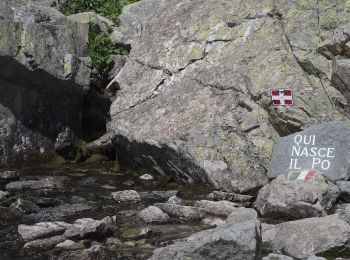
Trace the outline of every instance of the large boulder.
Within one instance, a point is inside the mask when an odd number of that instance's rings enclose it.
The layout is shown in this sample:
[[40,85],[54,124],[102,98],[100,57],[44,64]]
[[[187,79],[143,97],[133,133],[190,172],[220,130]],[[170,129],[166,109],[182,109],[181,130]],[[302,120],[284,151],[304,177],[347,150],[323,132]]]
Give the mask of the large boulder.
[[[313,3],[300,4],[296,1],[274,0],[262,0],[239,1],[219,0],[169,1],[145,0],[126,7],[121,17],[121,27],[116,29],[112,38],[115,42],[132,45],[130,55],[124,67],[115,78],[119,88],[110,112],[112,120],[107,127],[112,136],[118,158],[139,167],[147,168],[155,172],[169,175],[187,182],[201,182],[213,186],[219,190],[233,192],[247,192],[254,191],[267,183],[266,172],[274,143],[280,135],[286,135],[331,118],[347,120],[346,113],[349,106],[343,93],[331,84],[331,68],[329,64],[330,56],[315,50],[334,40],[341,45],[346,38],[340,34],[348,29],[349,6],[344,6],[343,1],[338,0],[340,22],[337,16],[328,16],[333,10],[333,2],[322,1],[322,17],[330,17],[327,22],[336,28],[317,25],[318,15]],[[274,107],[269,96],[270,90],[278,87],[293,89],[295,107]],[[339,33],[333,38],[334,29]],[[308,26],[300,28],[304,21]],[[325,41],[319,45],[319,37]],[[293,45],[288,40],[290,35]]]
[[167,247],[156,249],[150,259],[223,259],[237,259],[254,260],[261,259],[261,229],[260,222],[256,219],[257,215],[252,209],[244,209],[243,207],[242,211],[237,211],[231,214],[225,223],[213,229],[196,233],[189,237],[179,241]]
[[69,128],[76,136],[81,136],[81,118],[84,95],[88,92],[90,83],[91,61],[87,56],[89,26],[67,20],[65,16],[55,9],[45,6],[41,6],[34,2],[3,0],[0,4],[0,33],[1,37],[0,52],[0,166],[49,156],[53,153],[55,141],[59,134]]
[[287,175],[281,175],[260,190],[254,205],[262,216],[281,217],[291,219],[297,219],[311,217],[325,216],[332,207],[340,194],[340,191],[337,186],[326,179],[321,175],[316,174],[309,180],[296,179],[297,175],[293,175],[293,171]]
[[262,240],[264,244],[269,244],[271,249],[275,252],[283,254],[299,259],[303,259],[313,255],[339,253],[341,250],[344,254],[349,251],[350,233],[350,227],[348,223],[340,219],[336,214],[324,217],[316,218],[310,218],[288,222],[281,223],[264,232]]
[[271,160],[270,168],[268,175],[271,179],[279,175],[283,174],[289,170],[300,170],[315,169],[321,171],[332,181],[347,180],[350,178],[350,163],[348,159],[350,156],[350,124],[344,122],[334,121],[310,127],[301,132],[281,138],[274,149]]

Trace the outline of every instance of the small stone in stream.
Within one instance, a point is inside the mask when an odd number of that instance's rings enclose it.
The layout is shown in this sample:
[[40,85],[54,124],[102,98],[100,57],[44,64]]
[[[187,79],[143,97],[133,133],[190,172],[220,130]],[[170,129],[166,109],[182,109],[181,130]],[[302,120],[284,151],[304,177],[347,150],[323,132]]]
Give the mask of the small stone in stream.
[[164,203],[157,203],[153,206],[155,206],[159,208],[170,216],[179,218],[184,219],[190,221],[194,221],[203,219],[206,215],[206,213],[204,210],[194,207],[188,206],[176,205]]
[[166,191],[159,191],[141,192],[139,193],[142,198],[144,199],[155,200],[160,201],[158,200],[164,201],[169,199],[170,197],[175,196],[177,195],[178,191],[176,190],[170,190]]
[[135,181],[131,180],[127,180],[123,182],[122,185],[130,187],[134,185],[135,185]]
[[101,239],[108,235],[110,231],[106,226],[106,225],[103,221],[99,220],[95,220],[90,218],[82,218],[84,219],[79,219],[77,220],[70,226],[65,230],[64,235],[66,238],[73,239],[81,239],[88,238]]
[[20,172],[18,171],[4,171],[0,172],[0,180],[6,180],[4,181],[16,179],[20,176]]
[[23,248],[26,255],[37,255],[41,253],[45,253],[49,250],[53,248],[59,243],[60,243],[65,240],[65,237],[61,235],[60,236],[56,236],[48,238],[43,239],[39,239],[32,241],[26,243]]
[[10,191],[16,191],[28,189],[36,190],[39,189],[58,189],[62,188],[64,184],[68,179],[67,177],[57,176],[55,177],[49,177],[38,180],[28,180],[11,182],[6,185],[6,189]]
[[58,205],[62,203],[62,201],[58,199],[52,198],[41,197],[33,196],[30,196],[26,197],[26,199],[31,201],[37,205],[41,207],[53,207]]
[[74,250],[64,251],[56,258],[59,260],[94,260],[101,259],[99,260],[110,259],[114,259],[115,257],[115,252],[111,252],[106,248],[100,245],[94,245],[87,249],[81,250]]
[[0,191],[0,200],[4,198],[9,195],[9,192],[4,191]]
[[141,200],[141,198],[139,194],[134,190],[126,190],[122,191],[119,191],[111,193],[112,198],[118,202],[140,202]]
[[8,223],[21,217],[23,213],[18,209],[14,208],[0,207],[0,227],[3,226],[7,225]]
[[138,215],[141,219],[147,223],[164,223],[169,221],[169,216],[160,209],[157,207],[153,206],[149,206],[138,213]]
[[342,199],[346,202],[350,202],[350,181],[340,181],[336,182],[336,183],[339,188],[341,192],[341,196],[340,194],[341,199]]
[[119,246],[123,244],[121,240],[115,237],[109,237],[108,239],[107,237],[106,244],[109,245],[119,245]]
[[175,195],[175,196],[170,197],[166,203],[176,205],[185,205],[185,201]]
[[112,216],[112,217],[110,216],[108,216],[100,220],[104,223],[107,224],[114,224],[118,221],[117,220],[116,216]]
[[77,215],[81,214],[85,212],[97,210],[99,206],[92,204],[82,203],[78,203],[76,204],[65,204],[43,209],[39,212],[41,217],[44,217],[56,219],[60,219],[68,217],[73,217]]
[[123,239],[133,239],[131,240],[146,238],[150,235],[151,231],[151,229],[143,227],[139,228],[127,228],[123,229],[121,235],[119,236]]
[[235,202],[252,202],[254,199],[254,197],[249,195],[245,195],[233,193],[226,192],[220,191],[214,191],[207,197],[211,200],[218,201],[225,200]]
[[139,177],[141,180],[147,181],[150,181],[154,179],[155,178],[151,175],[149,174],[145,174]]
[[37,223],[34,225],[30,225],[20,224],[18,227],[18,233],[22,236],[23,240],[28,241],[30,241],[42,238],[63,234],[66,229],[67,228],[71,226],[72,225],[61,221],[56,221],[58,222],[43,222]]
[[20,210],[25,214],[35,213],[36,212],[40,210],[40,207],[38,206],[34,203],[30,201],[24,200],[19,198],[17,201],[11,204],[10,207],[19,209]]
[[227,201],[216,201],[200,200],[202,201],[197,201],[194,205],[194,207],[197,207],[203,210],[207,213],[213,215],[221,216],[226,217],[232,213],[239,205],[233,202]]
[[56,249],[65,250],[63,251],[75,250],[84,249],[85,247],[83,243],[81,242],[77,242],[70,240],[66,240],[62,242],[61,242],[55,246]]
[[337,251],[341,248],[345,254],[349,252],[350,232],[350,227],[348,223],[343,220],[336,214],[330,216],[309,218],[277,224],[271,229],[264,232],[262,240],[263,244],[270,244],[269,248],[273,249],[275,253],[285,254],[291,257],[299,259],[303,259],[313,255],[325,254]]
[[217,226],[222,224],[225,223],[225,219],[216,217],[204,217],[206,218],[202,219],[202,223],[205,225],[213,226]]
[[254,205],[258,210],[262,216],[269,217],[277,216],[289,219],[297,219],[310,217],[325,216],[332,207],[339,195],[340,191],[337,186],[318,173],[310,180],[300,180],[289,177],[295,172],[291,172],[286,175],[281,175],[265,186],[260,191]]
[[269,254],[265,257],[262,258],[262,260],[292,260],[294,259],[288,256],[277,254],[269,253],[271,254]]

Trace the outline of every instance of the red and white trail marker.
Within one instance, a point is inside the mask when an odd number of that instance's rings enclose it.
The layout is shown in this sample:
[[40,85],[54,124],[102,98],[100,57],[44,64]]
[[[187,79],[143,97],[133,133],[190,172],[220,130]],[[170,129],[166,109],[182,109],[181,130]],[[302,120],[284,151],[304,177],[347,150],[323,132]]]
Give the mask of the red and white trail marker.
[[272,90],[271,91],[271,96],[273,104],[273,105],[278,106],[293,106],[293,93],[291,89],[274,89]]
[[310,180],[315,178],[316,176],[316,171],[315,171],[311,169],[312,170],[305,170],[301,171],[298,177],[297,176],[297,180]]

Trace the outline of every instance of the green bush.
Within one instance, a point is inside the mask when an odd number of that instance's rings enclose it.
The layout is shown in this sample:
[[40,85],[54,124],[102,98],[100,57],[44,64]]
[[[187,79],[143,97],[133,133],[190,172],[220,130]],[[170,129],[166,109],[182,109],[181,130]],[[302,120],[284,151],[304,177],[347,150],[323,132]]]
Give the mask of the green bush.
[[99,14],[110,19],[117,24],[119,21],[119,17],[121,13],[124,6],[125,6],[136,2],[140,0],[58,0],[58,7],[61,12],[66,15],[70,15],[82,12],[90,11],[94,11]]
[[94,67],[96,67],[99,72],[103,74],[104,70],[110,66],[113,62],[113,55],[119,54],[123,55],[127,55],[129,52],[129,48],[125,46],[113,44],[108,33],[101,32],[97,29],[95,24],[91,23],[90,26],[88,54],[91,57]]

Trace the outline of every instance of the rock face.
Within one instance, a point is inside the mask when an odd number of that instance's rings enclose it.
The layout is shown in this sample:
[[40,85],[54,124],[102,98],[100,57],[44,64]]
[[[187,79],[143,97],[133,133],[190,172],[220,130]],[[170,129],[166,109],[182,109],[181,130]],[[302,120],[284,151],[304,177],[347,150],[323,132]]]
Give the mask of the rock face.
[[84,95],[89,91],[91,64],[90,58],[86,58],[87,54],[88,33],[89,29],[88,25],[80,24],[67,20],[64,15],[52,8],[41,6],[35,3],[31,4],[24,1],[3,0],[0,4],[0,33],[2,37],[0,48],[0,166],[20,162],[24,160],[34,160],[51,154],[54,149],[55,140],[61,132],[68,128],[78,137],[81,132],[81,107]]
[[286,222],[277,225],[273,228],[263,233],[263,243],[269,243],[274,252],[282,253],[289,256],[299,259],[303,259],[316,254],[338,252],[345,250],[349,251],[350,228],[349,224],[342,220],[336,215],[325,216],[327,217],[315,218],[309,218],[301,220]]
[[261,231],[260,222],[256,219],[257,215],[256,214],[247,214],[246,209],[243,209],[243,215],[239,211],[232,213],[226,222],[214,229],[200,232],[164,248],[156,249],[150,259],[232,259],[250,259],[254,260],[261,259]]
[[327,211],[331,209],[336,200],[340,194],[340,192],[336,185],[328,181],[322,175],[316,175],[314,179],[308,180],[291,179],[291,173],[289,176],[281,175],[260,190],[254,205],[262,216],[277,216],[291,219],[295,219],[311,217],[323,216],[327,215]]
[[[113,142],[119,158],[136,166],[146,168],[161,174],[166,174],[188,182],[200,182],[212,185],[219,190],[234,192],[248,192],[267,184],[266,172],[274,143],[279,135],[286,135],[304,129],[308,126],[332,119],[348,120],[349,103],[347,97],[349,91],[331,82],[333,72],[329,62],[350,57],[346,48],[350,7],[340,0],[330,3],[324,0],[318,9],[314,2],[300,3],[296,1],[274,0],[258,0],[242,1],[214,0],[174,1],[145,0],[126,7],[121,17],[121,27],[114,32],[112,38],[117,43],[131,44],[131,52],[125,66],[114,79],[120,86],[110,112],[113,121],[107,127],[113,138]],[[295,107],[273,107],[269,96],[270,90],[280,87],[293,89]],[[337,6],[337,15],[334,14],[333,6]],[[307,25],[300,29],[300,23]]]
[[271,161],[270,168],[268,175],[271,179],[279,175],[283,174],[289,170],[296,170],[315,169],[321,171],[332,181],[342,180],[346,180],[350,178],[350,163],[348,159],[350,156],[350,124],[336,121],[310,127],[301,132],[281,138],[274,149]]

